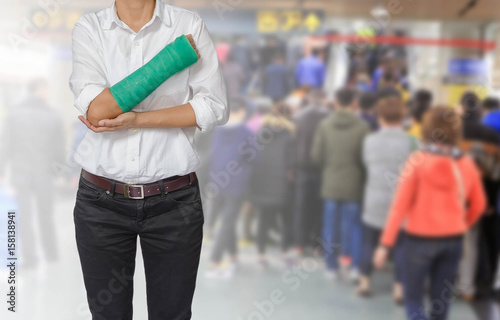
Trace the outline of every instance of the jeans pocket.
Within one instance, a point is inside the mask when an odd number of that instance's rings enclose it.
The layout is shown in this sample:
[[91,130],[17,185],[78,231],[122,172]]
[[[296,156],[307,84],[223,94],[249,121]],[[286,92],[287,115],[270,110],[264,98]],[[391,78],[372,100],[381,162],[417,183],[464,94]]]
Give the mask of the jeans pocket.
[[167,192],[166,195],[167,199],[177,204],[182,205],[196,205],[201,204],[201,196],[199,188],[198,179],[194,183],[172,192]]
[[96,186],[95,186],[81,177],[79,183],[79,187],[77,192],[76,197],[78,200],[95,202],[100,200],[106,196],[106,190],[103,189]]

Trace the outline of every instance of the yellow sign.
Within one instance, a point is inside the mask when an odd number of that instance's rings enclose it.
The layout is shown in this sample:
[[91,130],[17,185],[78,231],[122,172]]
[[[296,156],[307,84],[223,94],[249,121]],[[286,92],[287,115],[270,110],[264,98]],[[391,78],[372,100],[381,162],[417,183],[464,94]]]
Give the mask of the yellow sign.
[[284,22],[282,26],[282,30],[287,32],[300,27],[302,23],[302,12],[300,11],[284,11],[283,14]]
[[264,10],[257,12],[257,28],[259,32],[264,33],[289,32],[291,31],[306,30],[311,33],[316,32],[321,26],[323,24],[321,15],[317,12],[306,12],[299,10],[288,10],[282,11]]
[[305,27],[309,30],[310,33],[316,32],[315,31],[321,26],[322,22],[316,14],[312,13],[311,13],[309,14],[308,14],[304,21],[304,23]]
[[267,33],[275,32],[278,30],[279,26],[279,21],[276,15],[276,12],[270,11],[259,11],[257,17],[258,32]]
[[481,100],[488,96],[488,92],[487,87],[479,84],[475,85],[449,84],[444,86],[445,98],[446,103],[452,106],[455,106],[459,104],[462,96],[465,92],[469,91],[473,92],[478,95]]

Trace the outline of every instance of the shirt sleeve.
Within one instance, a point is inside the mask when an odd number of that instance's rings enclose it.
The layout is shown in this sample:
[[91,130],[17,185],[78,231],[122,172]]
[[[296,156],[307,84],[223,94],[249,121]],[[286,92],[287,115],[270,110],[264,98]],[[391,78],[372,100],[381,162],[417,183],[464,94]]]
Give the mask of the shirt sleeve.
[[203,21],[198,17],[198,24],[193,35],[194,40],[201,57],[190,69],[189,86],[192,91],[193,97],[189,102],[194,110],[197,124],[201,131],[206,131],[211,129],[218,125],[222,125],[227,122],[229,115],[229,110],[227,106],[227,96],[226,85],[213,42]]
[[102,51],[98,48],[86,29],[81,23],[77,23],[73,29],[72,38],[72,65],[73,69],[69,82],[70,88],[74,95],[75,106],[85,118],[90,104],[105,88],[109,86],[106,75],[106,70],[102,55]]

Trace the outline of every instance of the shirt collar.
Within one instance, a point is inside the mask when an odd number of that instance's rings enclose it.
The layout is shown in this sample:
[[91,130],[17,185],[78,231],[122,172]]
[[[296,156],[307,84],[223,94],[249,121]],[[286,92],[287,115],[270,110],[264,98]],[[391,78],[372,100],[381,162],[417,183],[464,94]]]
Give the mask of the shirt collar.
[[[156,0],[155,9],[151,21],[147,24],[151,24],[153,20],[157,17],[165,24],[170,27],[171,23],[171,18],[167,7],[162,0]],[[113,0],[112,6],[110,8],[110,14],[106,16],[104,20],[102,21],[101,26],[104,29],[110,29],[115,22],[118,25],[124,24],[119,18],[116,11],[116,3],[115,5],[116,0]]]

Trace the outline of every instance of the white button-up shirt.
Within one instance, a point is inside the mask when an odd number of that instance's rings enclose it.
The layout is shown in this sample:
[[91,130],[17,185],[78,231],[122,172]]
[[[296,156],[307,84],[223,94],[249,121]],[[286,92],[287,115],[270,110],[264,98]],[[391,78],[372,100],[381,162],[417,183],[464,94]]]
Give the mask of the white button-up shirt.
[[[74,94],[76,107],[85,117],[90,103],[105,89],[115,84],[146,63],[168,44],[182,34],[192,34],[201,57],[195,64],[171,77],[166,81],[146,99],[132,110],[138,112],[156,110],[181,105],[189,102],[194,109],[197,125],[204,131],[227,122],[228,115],[226,87],[214,46],[204,23],[199,16],[192,12],[165,4],[161,0],[157,0],[153,17],[137,34],[118,18],[115,5],[99,12],[88,14],[79,19],[74,28],[72,37],[73,69],[70,79],[70,87]],[[75,161],[91,173],[124,182],[137,184],[154,182],[167,177],[186,174],[195,171],[200,165],[200,159],[193,146],[196,127],[190,128],[135,128],[95,133],[89,129],[75,153]]]

